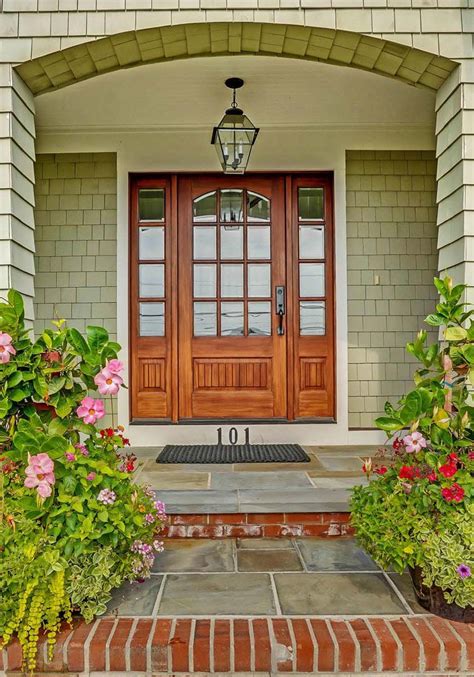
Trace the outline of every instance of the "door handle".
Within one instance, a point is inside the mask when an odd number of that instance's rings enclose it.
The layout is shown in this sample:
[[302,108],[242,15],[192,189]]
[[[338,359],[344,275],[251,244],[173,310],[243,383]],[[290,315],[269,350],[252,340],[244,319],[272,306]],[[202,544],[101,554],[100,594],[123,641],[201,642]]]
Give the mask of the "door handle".
[[276,306],[276,313],[279,319],[278,323],[277,332],[278,335],[284,335],[283,317],[286,313],[285,286],[275,286]]

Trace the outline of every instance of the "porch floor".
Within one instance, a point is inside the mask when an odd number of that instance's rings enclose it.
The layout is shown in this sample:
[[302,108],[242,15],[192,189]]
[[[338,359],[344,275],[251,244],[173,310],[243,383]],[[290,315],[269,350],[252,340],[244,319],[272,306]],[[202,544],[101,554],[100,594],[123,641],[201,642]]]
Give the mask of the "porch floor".
[[311,460],[306,463],[263,463],[241,464],[157,464],[156,460],[161,448],[137,448],[133,450],[143,465],[137,476],[137,480],[148,484],[159,493],[159,497],[166,505],[169,514],[198,514],[267,513],[303,513],[344,512],[348,510],[348,501],[351,488],[357,484],[363,484],[367,481],[361,470],[363,458],[378,456],[383,463],[383,447],[368,446],[316,447],[304,447]]

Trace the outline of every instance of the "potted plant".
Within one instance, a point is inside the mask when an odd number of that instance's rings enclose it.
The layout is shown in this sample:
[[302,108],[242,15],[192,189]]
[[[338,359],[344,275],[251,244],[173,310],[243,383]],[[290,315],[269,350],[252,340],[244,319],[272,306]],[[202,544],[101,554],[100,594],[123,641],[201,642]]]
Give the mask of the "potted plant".
[[474,622],[474,409],[472,397],[474,382],[474,311],[462,302],[465,285],[453,285],[451,278],[442,279],[435,278],[435,284],[441,296],[435,312],[425,319],[429,325],[442,328],[443,342],[427,346],[427,332],[420,331],[414,342],[407,345],[407,349],[421,364],[414,377],[415,388],[402,397],[397,406],[385,404],[385,416],[376,419],[376,425],[386,432],[391,443],[388,462],[378,459],[366,459],[363,470],[371,480],[368,485],[355,487],[351,499],[351,518],[358,541],[384,569],[394,569],[401,573],[408,567],[419,603],[432,612],[453,620]]
[[125,582],[148,577],[156,554],[163,548],[159,535],[166,517],[163,506],[151,489],[133,482],[136,458],[126,449],[129,444],[121,425],[99,430],[95,424],[105,416],[105,402],[94,393],[112,398],[123,385],[123,364],[116,358],[121,346],[110,341],[107,332],[99,327],[88,327],[86,337],[58,321],[55,330],[46,330],[34,341],[24,326],[23,300],[17,292],[10,290],[7,303],[0,303],[0,494],[0,647],[16,635],[22,647],[25,670],[35,670],[39,632],[46,633],[51,654],[61,622],[71,622],[74,613],[78,613],[88,622],[105,611],[113,589]]

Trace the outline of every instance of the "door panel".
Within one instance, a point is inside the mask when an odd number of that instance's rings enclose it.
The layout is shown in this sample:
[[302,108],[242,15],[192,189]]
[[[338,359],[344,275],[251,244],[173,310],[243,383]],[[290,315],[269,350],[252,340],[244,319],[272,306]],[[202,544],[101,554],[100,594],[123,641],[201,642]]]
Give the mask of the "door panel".
[[[228,176],[204,175],[132,177],[130,196],[130,270],[131,420],[157,419],[174,421],[196,419],[335,419],[334,289],[332,176],[319,174],[261,175]],[[285,316],[278,317],[277,288],[283,288]]]
[[283,179],[279,177],[242,178],[189,176],[179,180],[179,329],[179,418],[285,418],[287,412],[286,335],[279,336],[277,332],[277,318],[274,312],[274,287],[285,282],[284,258],[285,244],[283,188]]

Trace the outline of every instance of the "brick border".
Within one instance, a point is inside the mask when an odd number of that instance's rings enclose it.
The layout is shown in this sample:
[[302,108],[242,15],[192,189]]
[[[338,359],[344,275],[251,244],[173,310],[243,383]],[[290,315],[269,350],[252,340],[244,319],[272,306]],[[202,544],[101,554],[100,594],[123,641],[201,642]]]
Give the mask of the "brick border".
[[169,516],[169,521],[163,532],[163,538],[225,538],[298,537],[304,536],[323,537],[334,537],[349,536],[353,534],[353,529],[349,526],[350,513],[261,513],[217,514],[177,514]]
[[[77,621],[74,628],[65,627],[58,637],[52,662],[45,661],[45,642],[43,637],[37,674],[67,672],[88,674],[92,671],[145,673],[224,673],[241,672],[252,673],[287,672],[361,673],[404,672],[409,674],[431,672],[466,672],[471,675],[474,670],[474,626],[446,621],[434,615],[345,618],[341,617],[297,618],[282,617],[246,618],[120,618],[108,617],[87,625]],[[16,640],[0,656],[0,670],[19,671],[21,667],[21,653]]]

